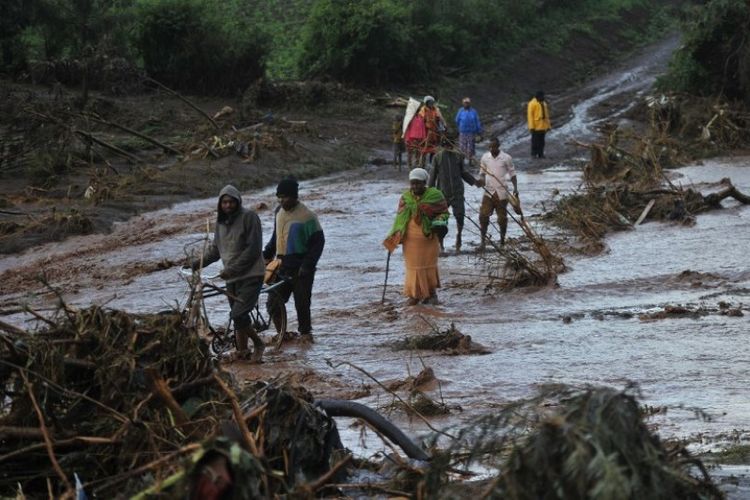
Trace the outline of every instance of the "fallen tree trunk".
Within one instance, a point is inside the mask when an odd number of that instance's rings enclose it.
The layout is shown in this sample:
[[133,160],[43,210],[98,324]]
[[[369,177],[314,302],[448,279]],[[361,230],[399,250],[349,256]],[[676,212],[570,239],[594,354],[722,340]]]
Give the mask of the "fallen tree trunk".
[[750,197],[737,190],[735,186],[732,185],[730,180],[730,186],[719,192],[710,194],[704,197],[705,203],[711,207],[719,209],[721,201],[729,197],[731,197],[743,204],[750,204]]
[[152,137],[125,126],[114,122],[108,121],[90,114],[80,114],[84,117],[105,125],[116,128],[147,141],[161,148],[166,152],[178,155],[182,155],[182,152],[168,145],[163,143]]

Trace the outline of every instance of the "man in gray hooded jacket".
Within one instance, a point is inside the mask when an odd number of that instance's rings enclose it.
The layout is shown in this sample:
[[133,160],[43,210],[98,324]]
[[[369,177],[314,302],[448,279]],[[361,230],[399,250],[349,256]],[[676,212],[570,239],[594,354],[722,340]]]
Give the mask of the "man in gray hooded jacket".
[[251,361],[260,363],[264,349],[264,344],[253,327],[249,313],[256,306],[263,282],[265,266],[262,254],[262,229],[259,217],[254,211],[243,207],[240,193],[233,185],[227,185],[220,191],[218,203],[216,228],[213,241],[201,258],[192,262],[193,270],[221,259],[224,267],[219,276],[226,281],[227,296],[231,307],[230,315],[235,327],[236,335],[237,357],[243,360],[249,354],[248,345],[248,338],[252,339],[254,346]]

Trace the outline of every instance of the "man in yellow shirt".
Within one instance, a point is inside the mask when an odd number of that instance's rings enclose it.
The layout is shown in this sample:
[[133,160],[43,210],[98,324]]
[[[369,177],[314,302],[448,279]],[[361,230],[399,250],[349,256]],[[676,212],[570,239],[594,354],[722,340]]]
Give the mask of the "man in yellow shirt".
[[547,102],[545,100],[544,92],[538,91],[535,95],[529,102],[527,108],[528,127],[531,133],[531,155],[535,158],[544,158],[545,135],[551,127]]

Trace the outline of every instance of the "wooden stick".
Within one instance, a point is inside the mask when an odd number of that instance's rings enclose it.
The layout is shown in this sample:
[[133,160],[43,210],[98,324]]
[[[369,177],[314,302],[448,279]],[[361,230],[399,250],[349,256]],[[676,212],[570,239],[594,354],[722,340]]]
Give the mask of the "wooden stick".
[[[113,445],[121,442],[117,439],[105,438],[94,436],[79,436],[73,438],[61,440],[53,440],[53,443],[56,448],[62,448],[77,444],[94,445]],[[17,449],[4,455],[0,456],[0,463],[15,457],[34,451],[45,448],[47,444],[43,443],[38,443]]]
[[146,372],[152,384],[152,391],[167,407],[172,412],[178,427],[183,428],[190,423],[190,419],[182,408],[174,398],[166,381],[162,378],[159,375],[155,368],[147,368]]
[[170,152],[176,155],[182,155],[182,152],[168,145],[163,143],[152,137],[120,124],[103,119],[87,113],[83,113],[80,115],[99,123],[113,127],[145,140],[161,148],[166,152]]
[[246,420],[243,417],[242,411],[236,396],[227,385],[220,377],[217,372],[213,374],[214,378],[219,386],[229,399],[232,406],[235,419],[241,433],[244,444],[251,452],[256,457],[262,457],[262,450],[259,450],[257,446],[253,435],[248,428]]
[[37,439],[43,437],[41,432],[39,428],[30,427],[8,426],[0,426],[0,437],[4,438],[9,437],[13,437],[29,439]]
[[180,397],[184,393],[191,393],[195,389],[202,386],[207,385],[214,382],[213,376],[209,376],[200,378],[177,386],[169,389],[171,393],[174,397]]
[[159,82],[150,77],[146,77],[146,81],[148,81],[156,85],[170,94],[173,95],[181,100],[204,117],[218,130],[220,130],[220,128],[216,122],[204,111],[199,108],[189,100],[178,93]]
[[39,423],[39,428],[44,439],[46,449],[53,468],[60,478],[66,488],[66,497],[74,489],[57,461],[54,451],[52,441],[47,430],[43,414],[37,402],[33,391],[33,387],[31,383],[28,379],[24,371],[19,371],[20,374],[28,391],[28,395],[36,412]]
[[654,205],[656,200],[655,198],[652,198],[648,203],[636,221],[634,225],[635,226],[639,226],[642,222],[647,216],[650,211]]
[[73,132],[85,138],[90,141],[95,143],[112,151],[119,155],[124,157],[130,160],[135,163],[140,163],[143,161],[136,156],[132,154],[127,152],[120,148],[100,139],[96,137],[92,134],[88,132],[81,130],[77,129],[73,129]]
[[326,487],[330,488],[349,489],[369,489],[382,492],[391,495],[408,498],[411,497],[411,493],[401,491],[388,488],[389,483],[370,483],[350,484],[343,483],[339,484],[331,484]]

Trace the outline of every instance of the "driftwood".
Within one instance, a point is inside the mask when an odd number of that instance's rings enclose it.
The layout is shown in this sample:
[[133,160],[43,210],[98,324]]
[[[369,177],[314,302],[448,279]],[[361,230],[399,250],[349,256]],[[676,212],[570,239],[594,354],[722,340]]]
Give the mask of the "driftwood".
[[105,125],[113,127],[140,138],[149,142],[161,148],[165,151],[177,155],[181,155],[182,152],[168,145],[161,142],[154,138],[130,128],[120,124],[106,120],[96,116],[87,113],[80,115],[86,118]]
[[135,163],[142,163],[141,159],[134,155],[125,151],[120,148],[94,136],[89,132],[81,130],[66,124],[59,119],[45,114],[30,110],[29,113],[57,124],[68,129],[84,143],[88,146],[93,142],[117,154],[126,158]]
[[731,181],[727,180],[729,182],[729,186],[721,191],[707,195],[703,197],[705,203],[712,207],[719,207],[721,201],[729,197],[731,197],[743,204],[750,204],[750,197],[737,190],[736,187],[731,184]]
[[77,129],[71,129],[74,133],[86,139],[91,142],[95,143],[117,154],[126,158],[135,163],[140,163],[143,161],[141,159],[134,155],[125,151],[122,149],[98,138],[89,132]]
[[636,226],[640,225],[642,221],[646,218],[648,214],[653,207],[655,203],[656,199],[651,199],[646,206],[636,221],[634,225]]

